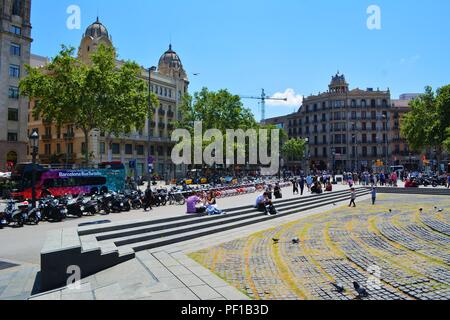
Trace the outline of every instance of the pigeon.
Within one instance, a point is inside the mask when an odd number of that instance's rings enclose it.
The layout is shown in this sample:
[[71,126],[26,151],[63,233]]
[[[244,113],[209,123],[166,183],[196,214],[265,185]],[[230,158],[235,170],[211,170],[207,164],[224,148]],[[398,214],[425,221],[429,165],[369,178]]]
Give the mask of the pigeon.
[[441,213],[443,212],[443,209],[438,209],[438,212]]
[[331,283],[331,285],[335,288],[338,293],[342,293],[345,292],[345,289],[343,285],[339,283]]
[[271,239],[273,240],[274,244],[278,244],[280,240],[275,238]]
[[423,212],[423,208],[421,208],[418,210],[422,213]]
[[364,298],[369,296],[369,294],[365,288],[361,286],[356,282],[353,282],[353,285],[355,290],[358,294],[358,298]]
[[300,239],[298,238],[293,238],[292,241],[293,244],[299,244],[300,243]]
[[333,206],[337,206],[337,204],[335,203],[333,203]]

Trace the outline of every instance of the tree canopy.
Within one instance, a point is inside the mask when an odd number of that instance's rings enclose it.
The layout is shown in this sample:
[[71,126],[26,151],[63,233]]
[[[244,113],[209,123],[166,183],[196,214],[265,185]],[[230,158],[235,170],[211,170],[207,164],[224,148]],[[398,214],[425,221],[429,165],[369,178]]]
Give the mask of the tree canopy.
[[[147,116],[151,116],[149,106],[149,90],[145,81],[140,78],[141,68],[137,63],[128,61],[118,66],[116,62],[116,56],[114,48],[108,46],[100,45],[92,55],[90,63],[85,63],[74,56],[74,48],[63,46],[58,55],[44,68],[34,68],[27,66],[28,75],[20,83],[21,94],[39,102],[33,110],[34,115],[38,115],[48,121],[54,122],[59,126],[70,124],[83,131],[85,138],[85,155],[86,163],[89,163],[89,133],[95,129],[118,136],[122,134],[128,134],[135,130],[139,130],[144,127]],[[151,93],[152,102],[157,104],[157,98]]]
[[407,140],[411,148],[416,151],[422,151],[428,148],[435,148],[439,160],[445,147],[448,145],[450,122],[450,84],[435,91],[430,87],[425,87],[425,93],[410,102],[411,111],[406,114],[402,122],[401,131],[402,136]]
[[306,147],[306,141],[303,139],[299,139],[295,138],[297,139],[291,139],[284,143],[282,147],[282,154],[290,159],[297,160],[303,160],[305,155]]

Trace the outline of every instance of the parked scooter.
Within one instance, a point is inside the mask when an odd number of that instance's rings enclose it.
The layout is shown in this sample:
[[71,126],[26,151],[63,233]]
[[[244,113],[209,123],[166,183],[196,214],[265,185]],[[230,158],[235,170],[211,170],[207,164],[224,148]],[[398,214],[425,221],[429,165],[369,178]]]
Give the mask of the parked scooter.
[[47,198],[41,199],[40,204],[40,209],[42,214],[42,218],[45,220],[50,221],[60,222],[65,219],[66,219],[68,212],[67,208],[57,199],[53,197],[49,197]]
[[28,202],[24,202],[16,206],[16,201],[11,199],[7,201],[7,205],[1,219],[0,224],[3,226],[7,226],[11,224],[15,224],[15,226],[19,227],[23,227],[24,223],[26,222],[28,217],[27,212],[29,206]]
[[64,205],[67,210],[67,215],[76,217],[81,218],[83,215],[84,208],[81,203],[81,198],[76,198],[76,199],[71,195],[66,195],[60,199],[60,204]]

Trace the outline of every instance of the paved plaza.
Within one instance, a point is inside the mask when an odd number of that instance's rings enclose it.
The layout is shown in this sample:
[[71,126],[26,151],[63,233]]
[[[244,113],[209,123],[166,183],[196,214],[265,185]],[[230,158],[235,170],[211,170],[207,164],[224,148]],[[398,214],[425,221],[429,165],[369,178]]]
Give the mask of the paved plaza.
[[[370,202],[359,203],[357,208],[343,207],[274,228],[190,254],[189,256],[254,299],[270,300],[287,299],[349,300],[357,297],[353,287],[353,280],[366,287],[371,275],[380,277],[381,286],[369,291],[370,295],[367,299],[381,300],[414,299],[450,300],[450,198],[435,196],[382,195],[374,207]],[[347,290],[342,293],[338,293],[330,283],[341,283]],[[292,242],[296,237],[301,241],[297,244]],[[272,239],[280,239],[277,244]]]
[[[81,288],[63,288],[32,297],[32,299],[57,300],[121,300],[125,299],[174,300],[312,299],[324,299],[347,300],[356,298],[351,284],[354,280],[365,286],[371,270],[380,271],[381,287],[370,291],[370,299],[450,299],[450,271],[450,224],[449,220],[450,200],[448,196],[380,195],[375,207],[368,202],[370,196],[360,196],[357,209],[346,208],[347,200],[342,200],[275,219],[240,228],[139,252],[134,259],[83,279]],[[12,244],[2,248],[0,256],[0,299],[27,299],[38,292],[36,286],[39,279],[39,254],[47,233],[60,228],[71,228],[81,222],[108,219],[114,223],[135,220],[151,221],[169,217],[185,216],[185,207],[160,207],[150,214],[139,211],[108,216],[71,220],[59,224],[45,223],[36,227],[30,226],[20,229],[1,229],[0,239]],[[256,195],[251,194],[218,200],[222,208],[232,208],[240,204],[252,204]],[[330,282],[340,282],[348,289],[343,293],[336,293]],[[288,187],[284,192],[286,200],[297,198]],[[337,192],[347,190],[347,186],[338,186]],[[301,240],[298,244],[291,243],[294,238]],[[274,244],[274,238],[280,241]]]

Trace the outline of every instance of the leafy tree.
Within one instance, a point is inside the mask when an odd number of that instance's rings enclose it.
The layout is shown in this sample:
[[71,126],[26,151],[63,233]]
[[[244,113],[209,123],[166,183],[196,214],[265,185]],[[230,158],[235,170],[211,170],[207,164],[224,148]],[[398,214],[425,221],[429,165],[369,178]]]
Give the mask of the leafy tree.
[[450,126],[450,85],[438,89],[436,94],[431,87],[425,87],[425,93],[414,100],[410,102],[411,111],[406,114],[403,120],[401,128],[401,135],[405,138],[412,149],[418,151],[422,151],[428,148],[435,148],[439,162],[441,158],[446,144],[445,142],[448,136],[447,131]]
[[85,161],[89,164],[89,133],[95,129],[115,135],[131,133],[134,129],[138,130],[144,128],[146,117],[151,115],[148,106],[149,91],[145,81],[139,78],[141,71],[140,67],[134,62],[126,62],[119,66],[116,65],[116,56],[114,48],[108,46],[100,45],[97,51],[91,55],[90,63],[84,63],[74,56],[74,48],[63,46],[59,54],[44,68],[33,68],[27,65],[28,76],[23,79],[20,84],[21,94],[35,100],[40,100],[33,110],[34,115],[38,115],[49,121],[55,122],[59,126],[66,124],[72,124],[83,131],[85,139]]
[[[186,94],[180,107],[182,115],[182,120],[176,123],[176,127],[180,129],[186,129],[194,136],[194,122],[202,122],[202,134],[211,129],[216,129],[220,131],[224,138],[224,145],[223,149],[226,150],[227,141],[226,140],[226,134],[227,130],[237,130],[241,129],[245,132],[250,129],[256,130],[258,140],[259,142],[259,129],[278,129],[273,126],[263,126],[259,125],[251,111],[243,106],[242,102],[239,96],[232,94],[226,90],[220,90],[216,92],[210,91],[205,87],[199,92],[196,93],[192,96]],[[249,141],[246,139],[245,146],[240,144],[234,140],[233,145],[236,158],[240,156],[249,159],[248,149]],[[212,139],[209,141],[203,141],[203,150],[215,141]],[[270,143],[271,135],[269,133],[268,141],[270,147]],[[244,149],[246,154],[240,154]],[[224,153],[224,162],[226,156]]]
[[284,156],[294,160],[302,160],[304,157],[305,152],[306,148],[306,141],[303,139],[291,139],[285,143],[282,147],[282,153]]

